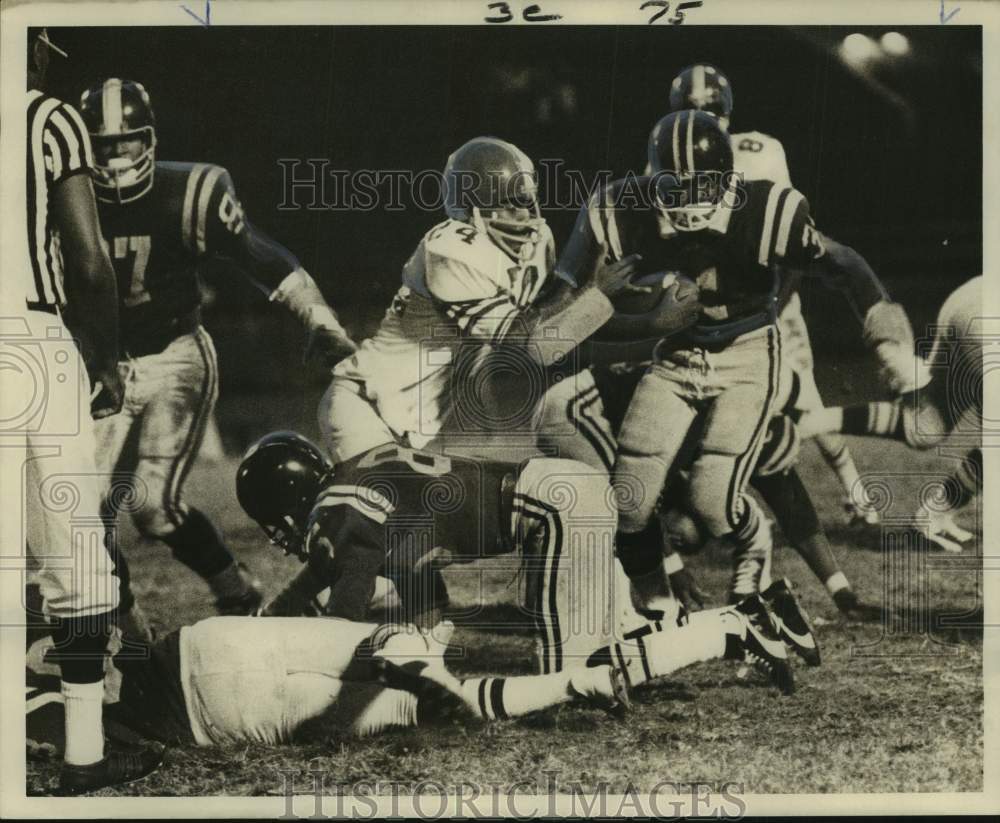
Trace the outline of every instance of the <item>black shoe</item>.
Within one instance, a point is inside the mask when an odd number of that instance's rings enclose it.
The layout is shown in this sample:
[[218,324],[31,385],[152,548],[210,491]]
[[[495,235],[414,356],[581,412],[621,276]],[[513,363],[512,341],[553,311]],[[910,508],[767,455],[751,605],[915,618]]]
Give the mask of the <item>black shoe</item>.
[[810,666],[820,666],[820,650],[808,615],[799,602],[787,577],[774,582],[761,595],[776,618],[780,638],[787,644]]
[[883,620],[883,607],[860,602],[854,590],[848,589],[842,589],[833,594],[833,599],[842,616],[847,620],[863,622],[876,622]]
[[107,752],[104,758],[96,763],[82,766],[70,764],[64,762],[60,772],[57,794],[64,796],[78,795],[110,786],[126,784],[142,779],[154,771],[161,763],[166,749],[161,745],[153,743],[146,743],[140,748],[133,751],[114,750]]
[[743,626],[742,635],[727,634],[725,658],[744,661],[765,672],[771,681],[785,695],[794,693],[794,678],[785,647],[778,633],[777,621],[760,595],[753,595],[744,599],[734,607],[733,612],[740,619]]
[[626,677],[622,669],[617,665],[611,665],[609,675],[612,695],[610,699],[596,696],[589,699],[616,719],[622,719],[631,712],[632,708]]

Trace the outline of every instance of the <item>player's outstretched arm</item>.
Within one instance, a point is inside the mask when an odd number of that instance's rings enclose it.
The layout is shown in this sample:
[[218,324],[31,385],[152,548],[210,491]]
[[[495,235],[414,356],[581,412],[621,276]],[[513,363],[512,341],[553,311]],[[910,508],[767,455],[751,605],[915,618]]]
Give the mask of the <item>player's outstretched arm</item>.
[[100,391],[92,405],[94,417],[102,417],[120,410],[123,397],[123,388],[117,371],[118,349],[118,300],[115,274],[107,252],[102,244],[97,208],[91,180],[88,174],[74,174],[57,183],[52,193],[53,214],[59,230],[65,270],[64,283],[68,304],[66,319],[68,326],[80,342],[82,353],[95,390],[100,386]]
[[315,281],[302,266],[294,254],[248,220],[235,192],[231,178],[225,170],[219,169],[212,195],[206,209],[208,249],[234,260],[251,282],[273,302],[280,304],[293,314],[308,332],[304,359],[315,359],[330,367],[356,351],[356,346],[323,296]]
[[882,380],[896,395],[915,389],[918,372],[914,364],[914,337],[911,324],[902,306],[892,300],[888,292],[863,256],[854,249],[823,235],[820,243],[826,252],[814,260],[806,273],[820,276],[828,284],[843,291],[863,324],[863,336],[866,346],[875,353],[880,363]]

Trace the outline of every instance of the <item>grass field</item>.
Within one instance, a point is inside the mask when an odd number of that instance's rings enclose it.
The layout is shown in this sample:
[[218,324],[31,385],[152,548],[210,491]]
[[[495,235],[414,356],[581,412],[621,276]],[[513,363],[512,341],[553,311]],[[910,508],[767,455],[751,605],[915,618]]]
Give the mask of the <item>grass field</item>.
[[[328,792],[336,793],[335,783],[398,781],[410,786],[422,780],[510,785],[520,780],[536,781],[542,790],[554,779],[558,791],[593,791],[605,782],[613,793],[632,785],[641,793],[662,782],[735,783],[746,793],[982,791],[983,785],[983,699],[981,630],[940,625],[947,616],[978,608],[980,545],[959,556],[897,547],[877,534],[853,532],[842,524],[839,488],[812,446],[806,446],[800,466],[847,575],[865,602],[891,605],[894,617],[882,623],[845,623],[802,561],[786,547],[775,554],[776,572],[791,577],[817,624],[824,662],[818,670],[797,666],[797,694],[783,698],[757,680],[739,680],[733,664],[700,664],[632,694],[636,710],[621,723],[595,710],[573,707],[489,726],[412,729],[358,742],[331,733],[328,739],[278,748],[243,746],[230,749],[173,748],[159,772],[141,782],[104,795],[254,795],[283,793],[282,770],[325,770]],[[242,517],[232,490],[236,461],[198,464],[191,476],[186,496],[214,516],[236,551],[273,593],[298,565],[267,545],[256,527]],[[157,630],[165,631],[212,614],[207,589],[161,547],[129,543],[135,591]],[[881,480],[891,503],[885,512],[889,521],[912,512],[920,484],[949,469],[949,461],[933,455],[918,455],[893,442],[851,440],[861,474]],[[530,673],[533,644],[529,636],[517,633],[479,633],[460,625],[453,642],[465,651],[453,667],[461,673]],[[688,562],[705,589],[721,605],[728,577],[728,560],[722,552],[711,548]],[[28,762],[28,793],[46,793],[56,780],[55,764]],[[452,578],[452,600],[457,606],[470,596],[461,579]],[[497,598],[509,601],[515,589],[497,577]],[[977,528],[975,506],[960,521]],[[307,776],[298,789],[310,791]]]

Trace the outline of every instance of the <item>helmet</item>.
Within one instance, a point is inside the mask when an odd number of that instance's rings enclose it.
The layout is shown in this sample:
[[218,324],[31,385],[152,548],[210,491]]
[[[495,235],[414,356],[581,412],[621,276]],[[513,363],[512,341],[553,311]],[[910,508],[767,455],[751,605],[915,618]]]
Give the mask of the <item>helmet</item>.
[[699,63],[686,67],[672,81],[669,98],[670,111],[675,112],[686,109],[702,110],[713,114],[720,119],[723,129],[728,130],[733,104],[733,98],[731,86],[727,78],[719,69],[709,64]]
[[304,559],[303,546],[306,524],[318,494],[334,468],[315,444],[295,432],[281,431],[268,434],[252,445],[244,455],[237,472],[236,483],[237,498],[244,511],[261,526],[271,541],[289,553]]
[[656,182],[656,195],[659,207],[667,214],[674,228],[680,231],[693,231],[706,228],[733,183],[733,154],[728,134],[721,127],[716,117],[693,109],[667,114],[654,127],[649,138],[649,166]]
[[[464,144],[449,156],[444,172],[444,189],[445,211],[450,218],[470,223],[488,235],[492,241],[516,260],[525,260],[531,257],[543,223],[538,206],[534,164],[522,151],[512,144],[493,137],[477,137]],[[524,215],[516,218],[498,215],[497,211],[510,208],[521,209]]]
[[[95,149],[94,183],[97,198],[103,202],[126,203],[138,198],[150,190],[153,183],[155,142],[155,121],[148,94],[142,85],[136,82],[117,78],[110,78],[93,86],[81,95],[80,110]],[[143,145],[142,153],[136,158],[115,156],[114,144],[124,140],[141,140]],[[111,157],[106,159],[99,148],[110,145],[112,149]]]

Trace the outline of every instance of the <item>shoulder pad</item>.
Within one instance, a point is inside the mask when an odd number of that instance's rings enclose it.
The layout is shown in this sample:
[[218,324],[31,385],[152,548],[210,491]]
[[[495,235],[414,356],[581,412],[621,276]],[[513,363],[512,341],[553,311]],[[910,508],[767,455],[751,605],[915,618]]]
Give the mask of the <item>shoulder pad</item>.
[[802,234],[803,225],[796,225],[796,215],[802,214],[801,223],[807,221],[809,212],[808,202],[804,196],[793,187],[778,184],[768,180],[757,180],[746,183],[745,187],[749,200],[748,204],[749,214],[753,215],[753,239],[756,246],[758,264],[766,267],[783,259],[794,257],[794,248]]
[[506,271],[513,263],[485,234],[478,231],[472,226],[461,221],[448,220],[433,229],[424,237],[426,282],[428,289],[439,299],[449,301],[471,299],[493,294],[506,280]]

